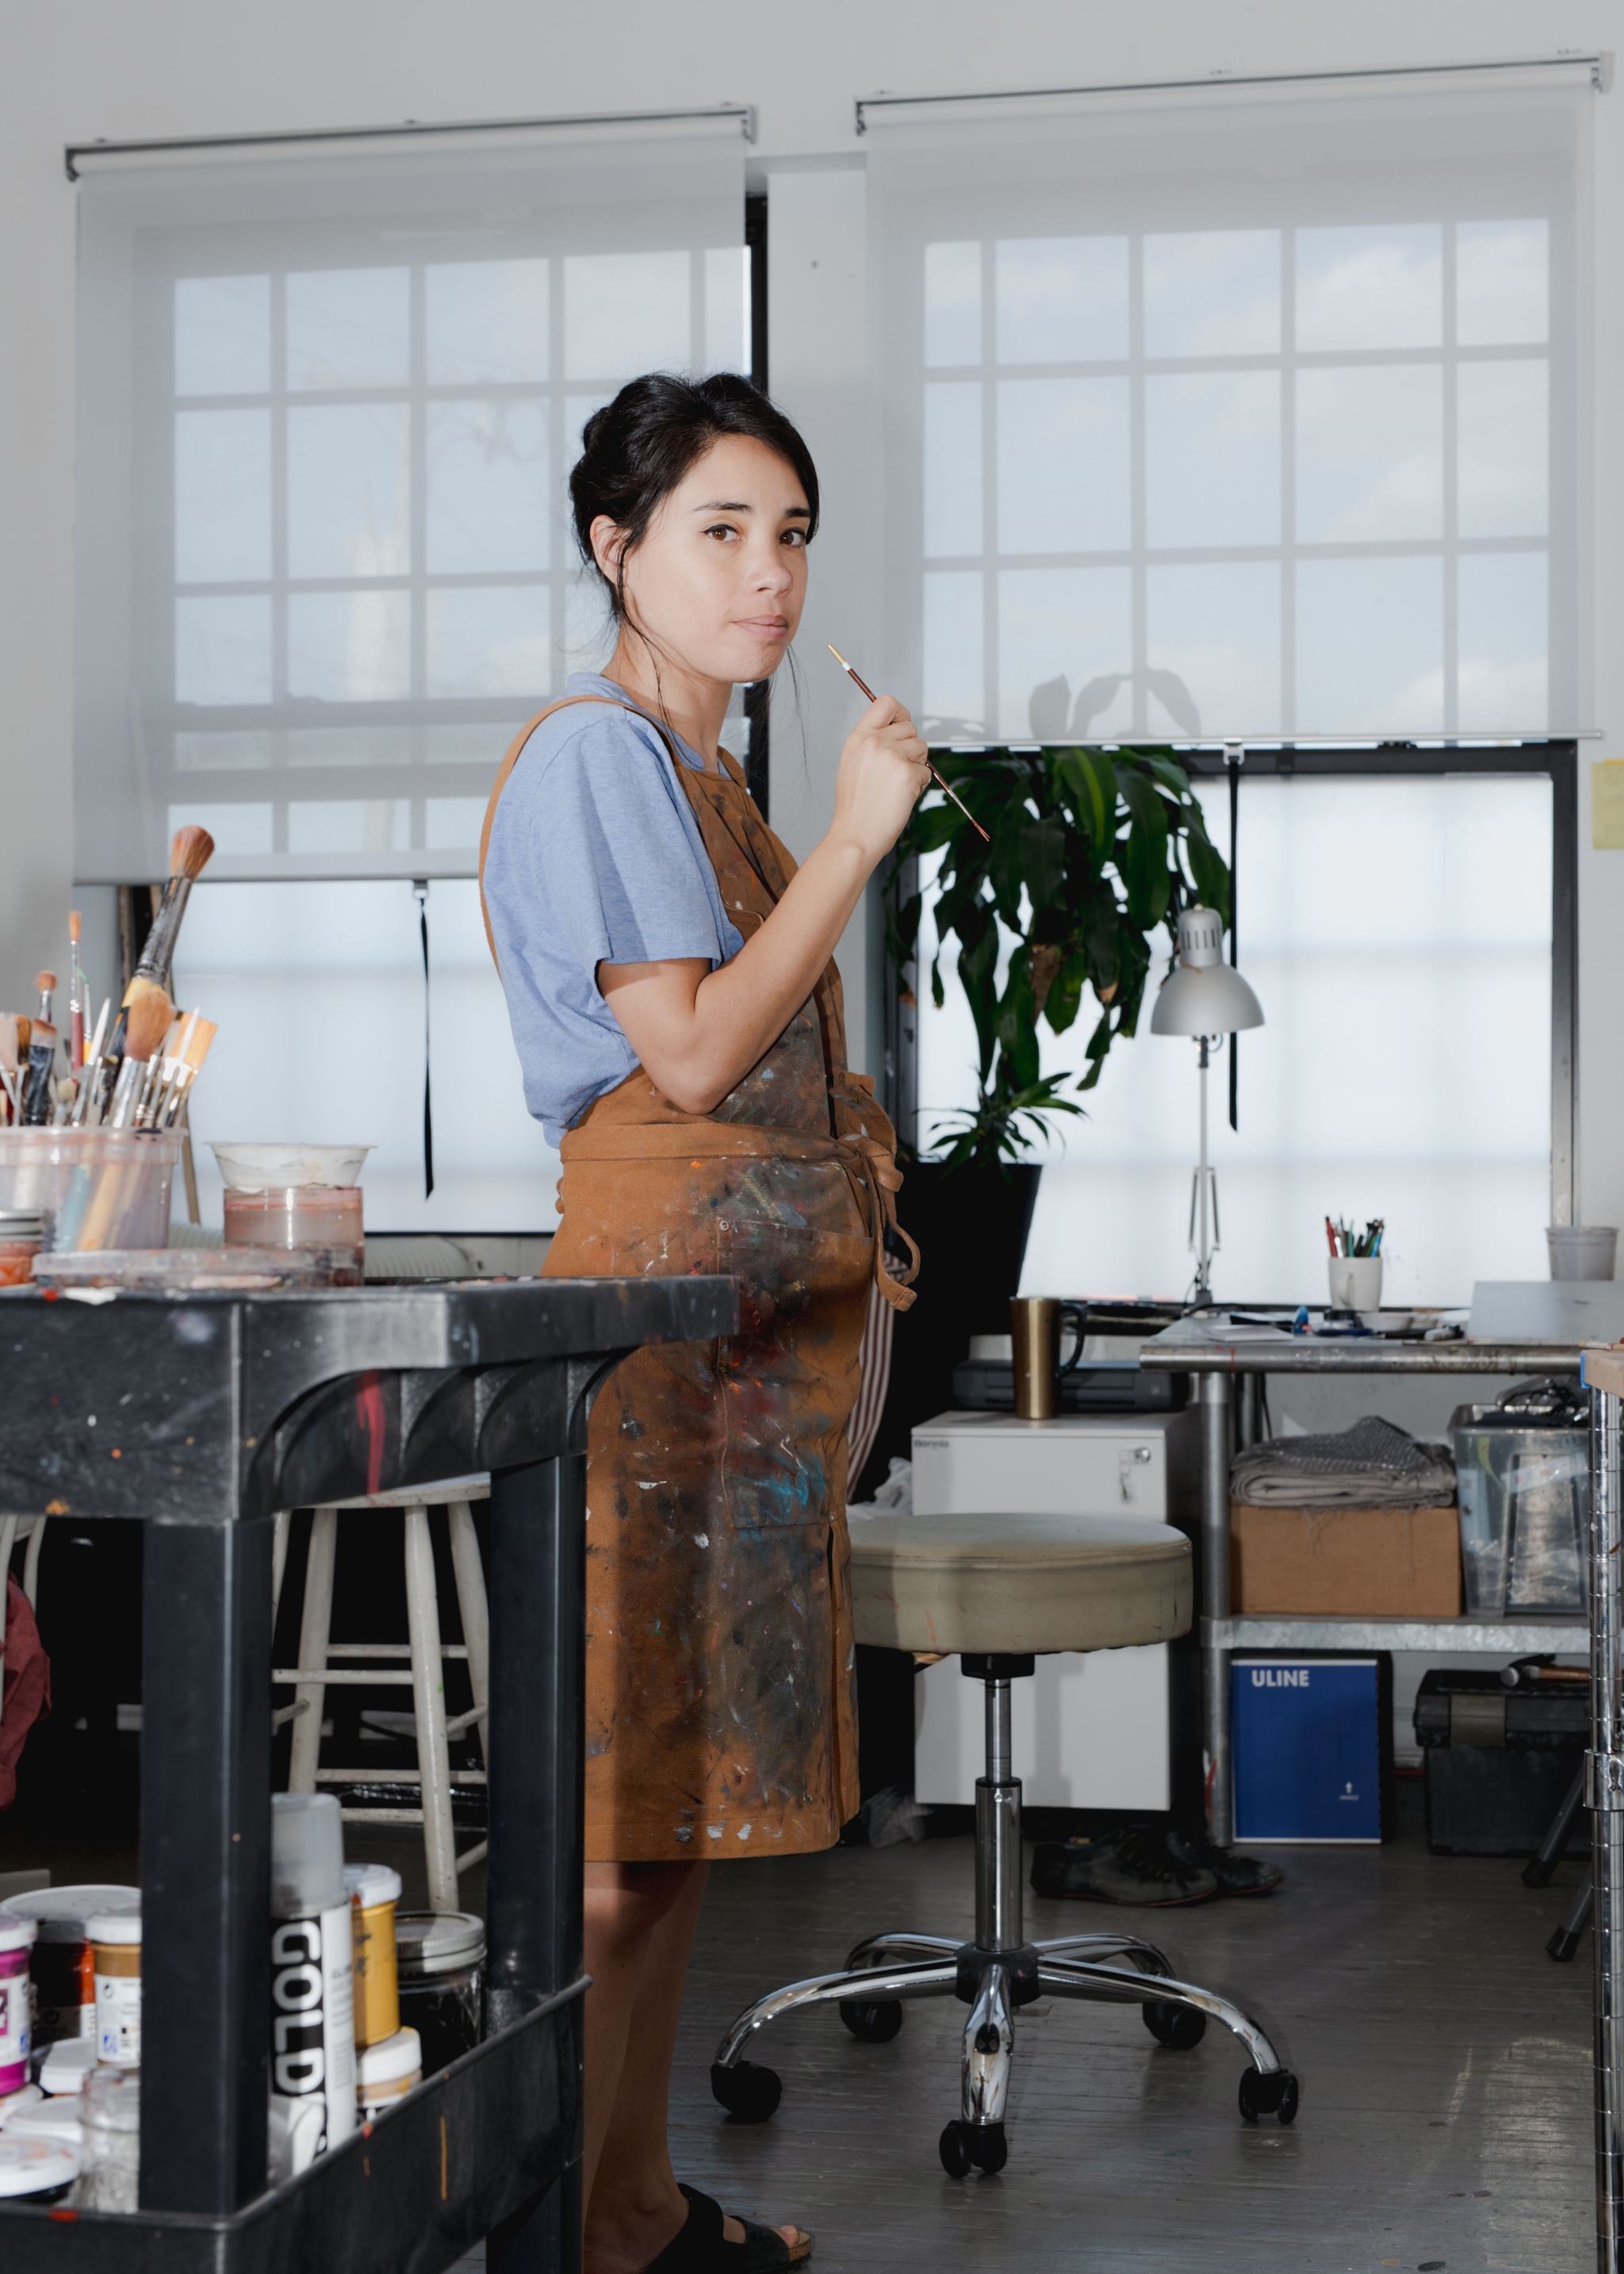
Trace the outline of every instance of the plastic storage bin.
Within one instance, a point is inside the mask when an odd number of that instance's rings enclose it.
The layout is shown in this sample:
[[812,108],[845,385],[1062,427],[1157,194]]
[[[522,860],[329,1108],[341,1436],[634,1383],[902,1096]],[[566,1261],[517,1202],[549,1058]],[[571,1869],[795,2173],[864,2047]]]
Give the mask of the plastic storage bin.
[[[1583,1754],[1590,1734],[1590,1694],[1583,1685],[1507,1689],[1496,1672],[1443,1667],[1425,1674],[1416,1700],[1412,1725],[1425,1763],[1427,1838],[1433,1853],[1485,1856],[1532,1856],[1549,1829]],[[1568,1852],[1583,1847],[1589,1816],[1583,1814]]]
[[1493,1405],[1455,1408],[1449,1426],[1456,1466],[1466,1614],[1490,1616],[1533,1612],[1581,1614],[1587,1604],[1587,1547],[1590,1516],[1589,1432],[1567,1419],[1542,1421],[1537,1415]]

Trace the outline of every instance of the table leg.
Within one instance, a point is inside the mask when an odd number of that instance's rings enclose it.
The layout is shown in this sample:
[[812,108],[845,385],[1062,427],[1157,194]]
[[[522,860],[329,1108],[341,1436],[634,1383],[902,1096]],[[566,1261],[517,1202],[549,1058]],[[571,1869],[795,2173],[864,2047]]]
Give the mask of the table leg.
[[270,1719],[272,1518],[212,1525],[149,1522],[143,1540],[143,1732],[142,1736],[143,2018],[140,2201],[143,2208],[201,2213],[230,2211],[266,2187],[269,1988]]
[[1624,1563],[1624,1479],[1620,1471],[1620,1423],[1624,1402],[1613,1394],[1593,1389],[1591,1434],[1591,1547],[1590,1586],[1592,1741],[1586,1766],[1592,1826],[1596,2165],[1598,2263],[1600,2274],[1618,2274],[1624,2264],[1624,1794],[1618,1790],[1624,1657],[1620,1563]]
[[[488,2026],[493,2030],[511,2023],[546,1996],[580,1978],[583,1945],[585,1523],[585,1455],[569,1452],[555,1459],[492,1474],[491,1496],[488,1936]],[[500,2259],[506,2273],[575,2274],[580,2264],[579,2130],[568,2171],[524,2224],[505,2239]],[[580,2005],[574,2007],[577,2100],[580,2074]]]
[[[1199,1377],[1202,1438],[1202,1472],[1200,1615],[1207,1619],[1227,1619],[1229,1615],[1229,1474],[1231,1454],[1231,1383],[1228,1374],[1214,1373]],[[1229,1653],[1204,1644],[1201,1650],[1204,1772],[1207,1788],[1209,1837],[1219,1846],[1229,1846],[1233,1837],[1229,1704]]]

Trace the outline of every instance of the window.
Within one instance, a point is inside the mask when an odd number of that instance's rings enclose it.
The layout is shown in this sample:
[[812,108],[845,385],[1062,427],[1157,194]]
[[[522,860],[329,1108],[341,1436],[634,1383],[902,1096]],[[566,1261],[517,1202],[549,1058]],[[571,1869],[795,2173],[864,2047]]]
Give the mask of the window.
[[84,184],[77,871],[84,881],[159,873],[172,827],[200,819],[217,840],[214,878],[471,874],[487,789],[503,748],[523,719],[603,655],[604,612],[576,565],[564,484],[585,418],[628,377],[647,369],[750,368],[750,309],[738,122],[676,137],[337,161],[312,155],[97,174]]

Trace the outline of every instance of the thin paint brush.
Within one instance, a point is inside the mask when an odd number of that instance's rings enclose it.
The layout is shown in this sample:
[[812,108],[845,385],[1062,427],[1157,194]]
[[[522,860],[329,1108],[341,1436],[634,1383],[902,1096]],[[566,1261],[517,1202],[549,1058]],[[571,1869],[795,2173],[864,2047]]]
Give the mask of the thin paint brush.
[[97,1101],[98,1111],[102,1065],[102,1049],[109,1021],[111,1007],[109,997],[104,1000],[79,1080],[78,1090],[70,1117],[71,1125],[77,1127],[86,1126],[93,1097]]
[[[933,779],[965,815],[986,842],[990,843],[989,832],[974,818],[958,794],[944,779],[935,766],[927,760]],[[829,651],[863,695],[871,702],[878,699],[853,667],[831,643],[828,643]]]
[[57,1035],[51,1016],[56,978],[55,972],[42,971],[36,975],[35,983],[41,993],[40,1013],[31,1023],[26,1073],[23,1092],[21,1119],[26,1126],[42,1126],[50,1122],[54,1103],[53,1081]]
[[77,1075],[84,1064],[85,1032],[85,1014],[81,994],[81,976],[79,953],[81,935],[81,914],[74,908],[69,915],[70,966],[69,979],[70,1045],[69,1058],[70,1070]]

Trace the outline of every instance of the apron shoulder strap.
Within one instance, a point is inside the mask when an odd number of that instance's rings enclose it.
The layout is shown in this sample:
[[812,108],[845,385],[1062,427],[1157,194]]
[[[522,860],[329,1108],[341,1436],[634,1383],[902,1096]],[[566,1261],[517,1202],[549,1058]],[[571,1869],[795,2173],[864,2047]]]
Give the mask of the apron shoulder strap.
[[[500,767],[486,807],[479,842],[477,871],[482,917],[490,952],[500,975],[500,965],[484,889],[484,877],[492,831],[498,803],[513,770],[530,737],[545,720],[561,709],[588,703],[621,708],[647,719],[650,715],[633,704],[605,695],[591,694],[563,697],[547,705],[523,727],[509,747]],[[650,719],[671,750],[674,763],[676,756],[669,736],[658,719]]]

